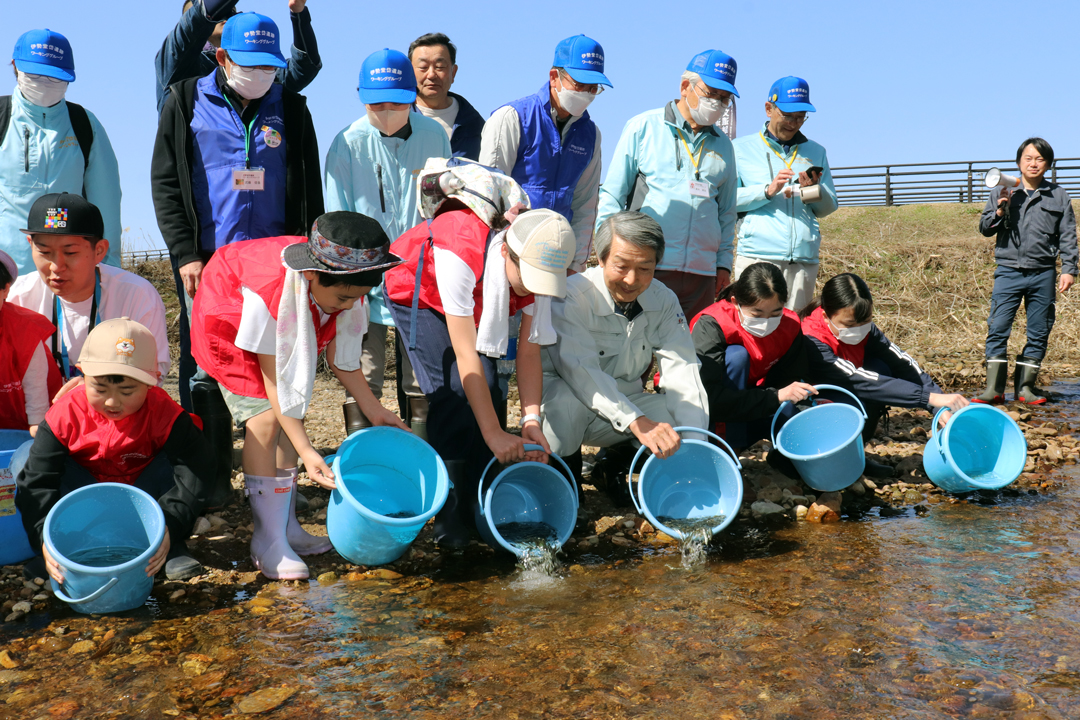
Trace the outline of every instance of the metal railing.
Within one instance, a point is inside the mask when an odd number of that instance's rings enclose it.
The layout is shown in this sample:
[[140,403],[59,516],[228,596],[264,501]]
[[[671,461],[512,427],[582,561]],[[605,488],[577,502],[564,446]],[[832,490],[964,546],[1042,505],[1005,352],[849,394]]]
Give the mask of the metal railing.
[[137,265],[143,262],[156,260],[167,259],[170,252],[166,249],[153,249],[151,250],[130,251],[122,253],[122,265],[125,266]]
[[[922,203],[984,203],[990,193],[985,183],[986,172],[995,166],[1008,175],[1019,176],[1014,159],[990,161],[971,161],[836,167],[831,169],[840,206],[887,206]],[[1076,199],[1080,195],[1080,158],[1058,158],[1046,177],[1062,186]]]

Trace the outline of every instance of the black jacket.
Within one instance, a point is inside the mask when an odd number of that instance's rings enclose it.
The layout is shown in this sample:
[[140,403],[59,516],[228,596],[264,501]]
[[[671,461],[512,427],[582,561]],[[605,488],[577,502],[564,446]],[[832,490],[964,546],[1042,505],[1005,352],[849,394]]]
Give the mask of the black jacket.
[[1008,213],[1001,217],[996,216],[997,204],[1003,188],[997,187],[992,189],[980,219],[979,228],[981,234],[987,237],[996,236],[995,258],[999,265],[1025,270],[1038,270],[1055,268],[1060,254],[1063,274],[1077,275],[1080,258],[1078,253],[1076,223],[1068,192],[1059,185],[1043,180],[1038,189],[1030,197],[1023,188],[1014,189],[1008,203]]
[[480,152],[482,131],[485,121],[475,108],[463,97],[455,93],[449,93],[450,97],[454,98],[460,103],[451,140],[451,146],[454,156],[461,156],[474,161],[478,161]]
[[[205,508],[215,470],[214,454],[201,430],[196,427],[189,414],[185,412],[178,416],[162,449],[174,469],[175,487],[157,499],[163,511],[173,547],[188,539],[197,518]],[[44,525],[47,514],[60,498],[61,482],[69,460],[69,450],[53,433],[45,419],[39,426],[25,466],[17,479],[16,505],[22,516],[23,524],[32,548],[40,553]]]
[[[193,112],[197,78],[190,78],[172,86],[161,112],[151,167],[152,196],[160,232],[178,266],[200,260],[207,261],[211,254],[200,248],[199,225],[193,195],[191,177],[194,161],[193,137],[190,128]],[[314,126],[303,96],[284,88],[282,98],[284,109],[283,121],[286,141],[286,220],[285,235],[307,235],[314,220],[324,212],[319,152]]]

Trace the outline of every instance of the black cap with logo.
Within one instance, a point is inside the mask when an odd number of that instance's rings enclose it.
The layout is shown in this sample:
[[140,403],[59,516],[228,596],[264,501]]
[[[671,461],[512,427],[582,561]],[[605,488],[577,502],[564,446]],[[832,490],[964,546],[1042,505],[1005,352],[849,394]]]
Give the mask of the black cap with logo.
[[19,231],[32,235],[41,234],[70,235],[98,239],[103,238],[104,228],[103,219],[98,208],[80,195],[67,193],[44,195],[35,201],[29,213],[28,227]]

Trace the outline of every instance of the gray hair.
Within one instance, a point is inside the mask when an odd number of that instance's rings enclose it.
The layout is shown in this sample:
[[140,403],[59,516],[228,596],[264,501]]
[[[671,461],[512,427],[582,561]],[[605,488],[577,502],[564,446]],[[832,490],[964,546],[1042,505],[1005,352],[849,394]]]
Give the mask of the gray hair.
[[606,218],[596,232],[594,242],[596,253],[601,262],[606,262],[615,236],[640,248],[654,250],[657,265],[661,262],[664,254],[665,244],[662,228],[657,221],[648,215],[635,211],[622,211]]
[[681,80],[688,80],[691,86],[695,86],[700,80],[700,74],[687,70],[682,73]]

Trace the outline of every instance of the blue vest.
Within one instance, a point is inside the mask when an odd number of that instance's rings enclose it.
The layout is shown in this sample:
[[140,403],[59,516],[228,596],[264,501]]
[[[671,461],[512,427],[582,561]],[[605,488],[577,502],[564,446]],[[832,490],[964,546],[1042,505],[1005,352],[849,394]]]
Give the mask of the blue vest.
[[[192,186],[200,230],[200,243],[203,250],[211,252],[228,244],[249,239],[280,236],[285,233],[286,152],[283,117],[282,86],[275,82],[261,101],[257,115],[250,127],[250,159],[245,161],[245,128],[237,111],[230,106],[217,87],[216,71],[196,82],[193,116],[190,126],[193,137],[194,155]],[[264,190],[233,190],[233,171],[247,168],[264,168]]]
[[542,208],[552,209],[572,222],[573,214],[571,207],[574,192],[595,151],[596,129],[587,112],[572,124],[563,145],[558,127],[552,118],[549,85],[545,84],[538,93],[509,103],[517,113],[522,131],[516,160],[511,176],[528,194],[533,209]]

